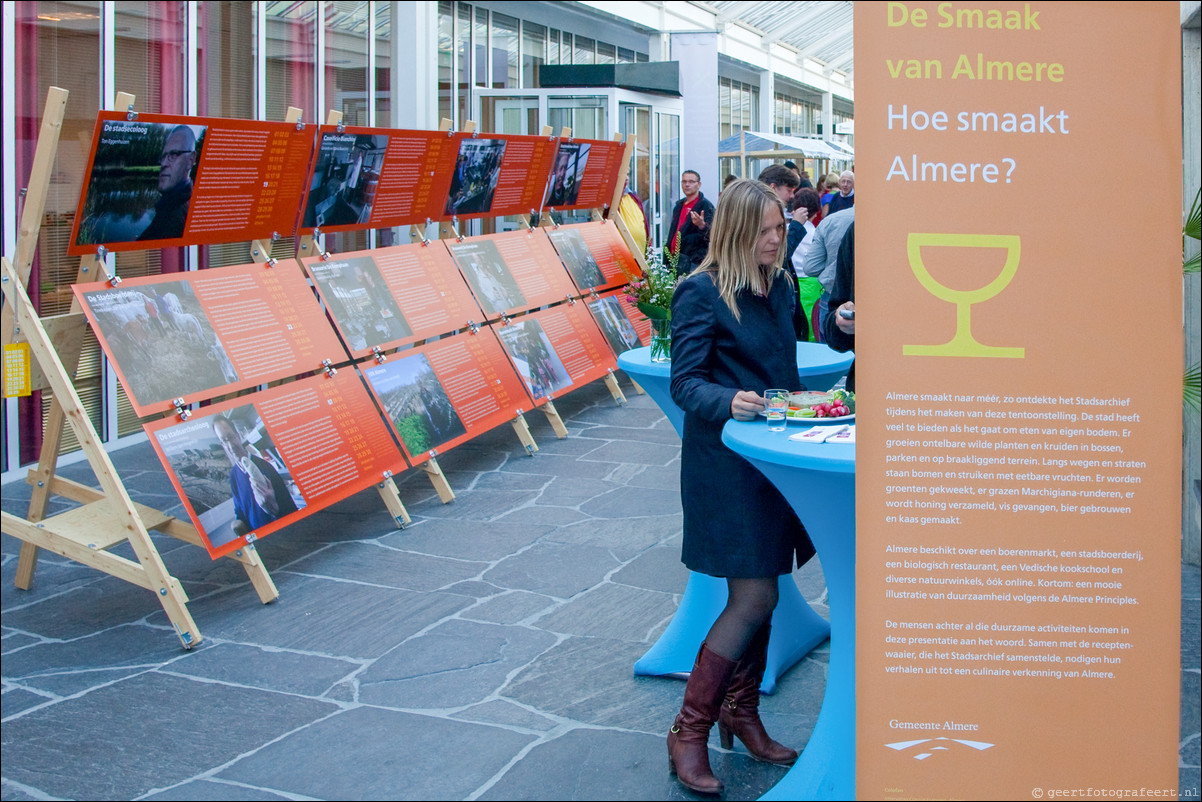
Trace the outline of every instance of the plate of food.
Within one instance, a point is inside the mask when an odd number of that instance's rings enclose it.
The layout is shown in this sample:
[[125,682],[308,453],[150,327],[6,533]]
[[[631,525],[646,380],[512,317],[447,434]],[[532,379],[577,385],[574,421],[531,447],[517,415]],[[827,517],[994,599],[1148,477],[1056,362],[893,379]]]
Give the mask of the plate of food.
[[845,423],[855,420],[855,394],[843,389],[837,389],[829,392],[805,391],[790,394],[788,403],[787,420],[792,422],[812,424]]

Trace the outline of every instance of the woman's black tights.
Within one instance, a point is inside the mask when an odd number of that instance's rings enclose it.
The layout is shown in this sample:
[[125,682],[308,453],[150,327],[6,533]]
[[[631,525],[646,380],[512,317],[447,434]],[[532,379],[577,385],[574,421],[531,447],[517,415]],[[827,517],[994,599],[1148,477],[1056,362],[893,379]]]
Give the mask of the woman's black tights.
[[734,661],[741,658],[752,637],[761,626],[768,623],[778,602],[779,594],[777,577],[760,578],[727,578],[728,592],[727,604],[709,631],[706,641],[709,650]]

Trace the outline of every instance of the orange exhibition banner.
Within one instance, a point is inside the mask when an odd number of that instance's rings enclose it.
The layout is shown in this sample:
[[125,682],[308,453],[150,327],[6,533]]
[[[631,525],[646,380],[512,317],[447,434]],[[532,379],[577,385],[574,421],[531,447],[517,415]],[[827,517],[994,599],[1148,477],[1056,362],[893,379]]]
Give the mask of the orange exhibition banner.
[[1062,796],[1175,795],[1178,783],[1181,388],[1181,132],[1179,3],[855,3],[857,78],[856,250],[859,335],[856,621],[856,796],[868,799],[1036,799]]
[[68,251],[70,255],[95,254],[100,246],[114,252],[292,236],[295,229],[310,163],[316,127],[288,123],[104,111],[98,114]]

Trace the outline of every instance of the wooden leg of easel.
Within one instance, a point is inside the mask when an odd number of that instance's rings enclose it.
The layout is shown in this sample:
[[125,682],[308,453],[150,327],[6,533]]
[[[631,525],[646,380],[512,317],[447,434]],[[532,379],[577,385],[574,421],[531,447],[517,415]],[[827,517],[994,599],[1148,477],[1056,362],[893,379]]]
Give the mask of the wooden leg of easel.
[[[253,544],[225,556],[240,563],[247,574],[248,578],[264,604],[271,602],[279,597],[279,593]],[[185,542],[204,548],[204,542],[192,524],[178,519],[172,519],[166,523],[157,527],[162,532]]]
[[[57,399],[53,398],[44,429],[38,468],[27,480],[33,487],[27,521],[38,522],[44,518],[53,483],[65,417]],[[15,586],[24,591],[31,588],[38,558],[38,546],[24,542],[20,550],[15,580]]]
[[638,395],[644,395],[645,391],[637,382],[632,379],[632,384]]
[[627,403],[625,396],[621,390],[619,385],[611,370],[606,376],[604,380],[606,385],[615,401],[622,407]]
[[442,503],[446,504],[455,499],[455,495],[435,458],[431,457],[422,467],[436,490]]
[[519,414],[511,423],[519,439],[529,455],[532,455],[539,450],[537,445],[533,438],[528,425],[523,415]]
[[544,405],[543,410],[558,439],[565,439],[568,435],[568,431],[559,414],[555,408],[553,402],[549,401]]
[[168,618],[174,626],[182,644],[186,649],[190,649],[202,641],[202,637],[191,615],[186,606],[188,599],[182,587],[174,577],[167,577],[168,581],[161,587],[157,589],[161,604]]
[[403,529],[411,523],[411,519],[400,498],[394,479],[391,476],[377,486],[378,492],[399,528]]
[[39,548],[31,543],[23,542],[20,549],[18,564],[14,583],[16,587],[22,590],[29,590],[32,585],[32,581],[38,560]]

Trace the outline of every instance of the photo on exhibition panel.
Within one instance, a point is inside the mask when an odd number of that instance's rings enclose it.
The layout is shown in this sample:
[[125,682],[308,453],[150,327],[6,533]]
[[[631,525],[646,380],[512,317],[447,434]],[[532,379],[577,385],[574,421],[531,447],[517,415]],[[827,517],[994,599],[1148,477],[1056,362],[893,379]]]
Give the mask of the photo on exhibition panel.
[[306,506],[306,502],[253,405],[248,404],[232,408],[228,413],[197,417],[157,431],[154,435],[211,545],[216,548]]
[[347,345],[352,351],[360,351],[400,340],[413,333],[385,282],[375,261],[369,256],[311,262],[306,265],[330,312],[346,339]]
[[106,120],[102,124],[78,229],[76,245],[84,245],[179,239],[183,237],[196,173],[205,137],[206,126],[113,120]]
[[302,224],[305,228],[365,224],[369,221],[388,143],[388,135],[378,135],[323,132]]
[[124,379],[127,391],[142,406],[175,398],[193,396],[206,390],[236,382],[238,377],[226,350],[190,285],[183,281],[164,281],[126,289],[118,288],[84,293],[85,301],[93,312],[98,327]]
[[364,373],[410,455],[420,455],[468,432],[425,354],[417,354],[402,359],[392,358],[380,365],[366,369]]
[[496,189],[506,144],[504,140],[466,138],[462,140],[451,183],[445,215],[460,215],[478,213],[486,213],[491,209],[493,196]]
[[514,322],[499,329],[498,334],[532,396],[536,400],[569,388],[573,382],[538,320],[526,320],[521,322]]
[[580,231],[566,226],[549,231],[548,236],[579,289],[583,292],[606,283],[605,277],[589,249]]

